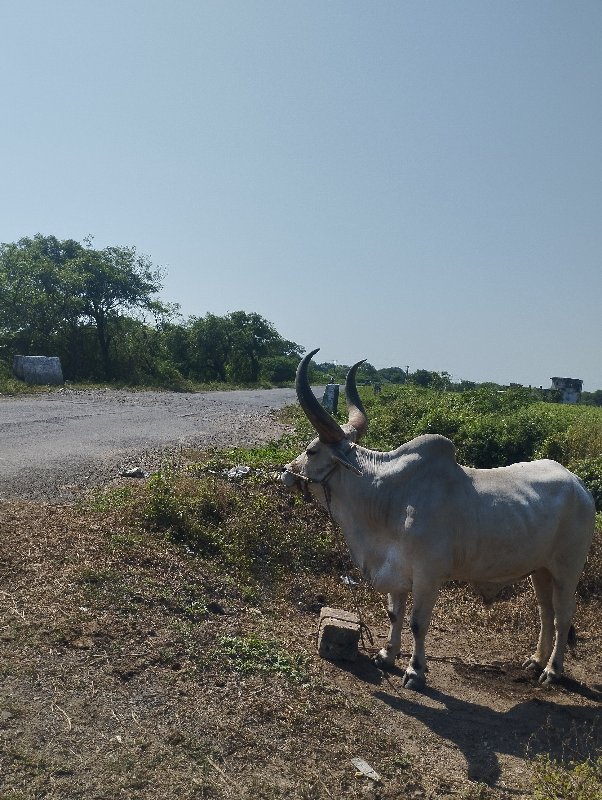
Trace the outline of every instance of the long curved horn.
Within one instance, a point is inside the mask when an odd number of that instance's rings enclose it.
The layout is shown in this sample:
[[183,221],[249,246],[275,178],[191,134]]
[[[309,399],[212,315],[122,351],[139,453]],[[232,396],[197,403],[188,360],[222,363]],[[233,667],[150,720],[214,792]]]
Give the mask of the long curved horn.
[[319,348],[305,355],[297,369],[295,386],[299,403],[302,409],[317,432],[321,441],[332,444],[342,441],[345,437],[345,432],[323,407],[312,392],[308,377],[308,368],[310,360],[318,352]]
[[354,428],[357,432],[357,440],[359,441],[366,432],[368,427],[368,419],[357,390],[356,381],[356,374],[358,369],[365,361],[365,359],[358,362],[351,367],[346,377],[345,392],[348,409],[348,425]]

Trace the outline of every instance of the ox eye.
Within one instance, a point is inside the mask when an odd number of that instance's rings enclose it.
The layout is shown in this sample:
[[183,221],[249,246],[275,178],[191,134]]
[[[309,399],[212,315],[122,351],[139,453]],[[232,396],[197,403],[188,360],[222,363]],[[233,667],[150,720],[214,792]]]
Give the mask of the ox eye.
[[317,448],[307,448],[306,451],[306,455],[311,456],[315,455],[318,451]]

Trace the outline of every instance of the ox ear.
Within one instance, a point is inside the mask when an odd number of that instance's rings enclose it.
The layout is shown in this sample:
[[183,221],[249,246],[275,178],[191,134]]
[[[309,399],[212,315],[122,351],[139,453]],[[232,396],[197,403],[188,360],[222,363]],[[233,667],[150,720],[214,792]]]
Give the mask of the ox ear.
[[344,448],[339,445],[334,445],[332,449],[334,459],[346,469],[361,477],[362,472],[356,463],[349,458],[350,454],[353,453],[353,447],[349,448]]

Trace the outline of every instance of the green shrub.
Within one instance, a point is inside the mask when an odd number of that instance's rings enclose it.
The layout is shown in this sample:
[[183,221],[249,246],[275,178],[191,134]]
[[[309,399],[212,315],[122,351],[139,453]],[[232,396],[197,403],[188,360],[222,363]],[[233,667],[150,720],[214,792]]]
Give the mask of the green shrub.
[[182,542],[195,551],[206,554],[215,554],[219,549],[219,527],[226,520],[234,502],[228,493],[228,486],[212,477],[207,477],[202,481],[195,481],[185,473],[170,468],[166,468],[150,477],[143,512],[144,521],[151,527],[167,532],[174,541]]
[[602,511],[602,455],[595,458],[588,458],[576,460],[570,463],[570,468],[575,474],[579,476],[591,493],[595,500],[597,511]]
[[267,587],[284,574],[292,571],[317,573],[331,570],[333,563],[333,533],[315,504],[306,504],[297,496],[290,493],[272,477],[255,472],[241,481],[228,480],[223,474],[201,474],[196,477],[189,472],[166,468],[152,477],[147,485],[142,505],[142,519],[148,528],[162,532],[199,555],[218,558],[242,581],[257,580]]
[[535,394],[525,389],[496,390],[484,387],[462,392],[440,391],[406,385],[399,387],[388,387],[377,397],[362,389],[370,424],[366,445],[381,450],[393,449],[414,437],[426,433],[439,433],[455,442],[459,462],[474,467],[491,468],[541,457],[553,458],[568,466],[578,459],[593,458],[602,454],[602,410],[593,407],[571,406],[541,402]]
[[565,407],[560,407],[557,413],[557,419],[565,424],[544,440],[541,445],[537,454],[540,457],[549,457],[567,465],[574,461],[599,456],[602,452],[602,413],[600,409],[575,407],[570,410]]

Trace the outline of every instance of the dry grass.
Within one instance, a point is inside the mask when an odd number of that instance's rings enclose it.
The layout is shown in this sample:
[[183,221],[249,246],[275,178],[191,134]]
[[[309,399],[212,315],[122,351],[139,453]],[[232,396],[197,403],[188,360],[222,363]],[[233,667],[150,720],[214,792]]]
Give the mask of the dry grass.
[[[535,609],[530,592],[523,590],[487,610],[462,587],[447,587],[437,607],[430,636],[430,687],[422,696],[402,690],[399,670],[384,675],[368,660],[387,628],[381,600],[362,587],[353,600],[338,579],[342,562],[334,557],[332,574],[297,573],[265,583],[248,571],[225,570],[223,561],[149,527],[142,515],[123,510],[114,498],[95,509],[0,503],[0,632],[2,689],[0,693],[0,800],[59,798],[95,800],[170,798],[402,798],[518,798],[531,796],[528,759],[544,752],[560,758],[570,738],[571,753],[583,759],[599,751],[601,604],[593,575],[586,575],[577,621],[581,636],[576,655],[568,660],[569,681],[551,693],[538,687],[515,666],[534,645]],[[353,666],[320,661],[315,652],[316,616],[322,604],[350,607],[358,601],[375,639]],[[379,783],[357,776],[351,758],[363,757],[383,778]],[[305,510],[308,525],[328,526],[312,508]],[[286,517],[286,501],[275,487],[273,501]],[[599,542],[588,568],[599,575]]]

